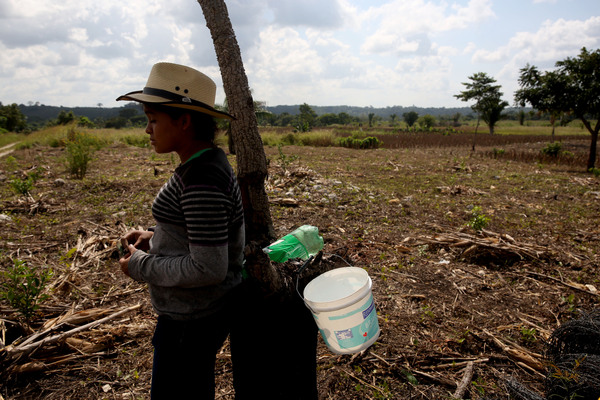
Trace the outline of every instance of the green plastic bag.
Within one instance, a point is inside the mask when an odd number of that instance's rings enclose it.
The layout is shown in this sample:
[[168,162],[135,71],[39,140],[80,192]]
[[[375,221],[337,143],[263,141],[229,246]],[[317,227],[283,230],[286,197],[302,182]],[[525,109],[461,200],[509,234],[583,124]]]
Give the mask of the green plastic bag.
[[284,262],[290,259],[298,258],[305,260],[314,255],[323,249],[324,243],[323,239],[318,232],[318,228],[310,225],[304,225],[264,248],[263,251],[268,254],[269,258],[275,262]]

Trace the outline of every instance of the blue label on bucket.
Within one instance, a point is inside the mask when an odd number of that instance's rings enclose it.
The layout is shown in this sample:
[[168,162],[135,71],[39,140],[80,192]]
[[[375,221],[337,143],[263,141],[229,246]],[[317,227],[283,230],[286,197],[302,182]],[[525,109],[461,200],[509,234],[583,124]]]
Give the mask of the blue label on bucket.
[[373,300],[371,298],[369,305],[363,312],[364,320],[361,324],[354,327],[337,331],[334,332],[340,348],[347,349],[359,346],[368,341],[376,335],[379,330],[378,322]]
[[353,334],[352,329],[344,329],[346,330],[336,331],[335,332],[336,337],[338,341],[339,342],[345,340],[353,339],[354,335]]
[[374,310],[375,306],[374,307],[374,302],[372,299],[370,305],[366,310],[363,311],[363,318],[366,319],[370,313]]

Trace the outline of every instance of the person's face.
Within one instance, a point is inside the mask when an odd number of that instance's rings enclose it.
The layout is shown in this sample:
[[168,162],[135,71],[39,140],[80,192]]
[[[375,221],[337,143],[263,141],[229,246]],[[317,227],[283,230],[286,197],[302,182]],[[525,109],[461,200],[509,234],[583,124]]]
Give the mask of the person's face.
[[178,152],[181,145],[181,125],[178,120],[174,120],[166,113],[155,109],[150,106],[144,105],[144,111],[147,117],[148,121],[145,132],[150,135],[150,142],[152,146],[157,153],[161,153]]

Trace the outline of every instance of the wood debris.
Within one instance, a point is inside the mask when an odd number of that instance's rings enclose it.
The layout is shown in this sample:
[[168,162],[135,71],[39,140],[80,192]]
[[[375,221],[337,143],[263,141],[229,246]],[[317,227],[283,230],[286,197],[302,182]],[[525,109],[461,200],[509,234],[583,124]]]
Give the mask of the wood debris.
[[460,254],[460,258],[466,258],[483,253],[488,253],[499,257],[503,255],[508,255],[515,256],[522,260],[526,258],[537,260],[547,258],[554,252],[548,247],[530,243],[518,242],[508,234],[503,234],[495,233],[487,230],[483,230],[477,235],[470,234],[463,232],[447,232],[430,235],[423,235],[418,238],[419,244],[429,244],[445,246],[456,249],[464,248]]

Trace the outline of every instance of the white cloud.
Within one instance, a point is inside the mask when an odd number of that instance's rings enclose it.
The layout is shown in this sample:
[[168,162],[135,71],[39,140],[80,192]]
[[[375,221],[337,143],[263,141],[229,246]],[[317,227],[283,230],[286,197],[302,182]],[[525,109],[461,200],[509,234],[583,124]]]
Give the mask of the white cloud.
[[421,0],[408,1],[396,0],[377,8],[370,8],[362,19],[371,21],[378,26],[375,32],[367,37],[362,46],[362,50],[366,53],[393,53],[399,51],[416,51],[422,46],[428,44],[428,38],[436,34],[443,32],[461,30],[490,18],[494,16],[491,0],[471,0],[465,7],[454,4],[450,7],[444,2],[437,2]]
[[506,44],[493,51],[479,50],[473,56],[473,62],[492,62],[509,59],[509,58],[542,62],[560,59],[571,55],[582,47],[594,47],[600,45],[600,15],[584,21],[567,21],[563,19],[544,22],[537,32],[517,32]]
[[516,79],[520,68],[524,67],[527,63],[539,66],[543,68],[552,68],[556,62],[570,56],[576,56],[582,47],[594,48],[600,45],[600,15],[583,21],[574,20],[570,21],[562,19],[554,21],[545,21],[537,32],[517,32],[506,44],[493,51],[479,50],[473,54],[473,62],[482,62],[486,63],[501,62],[504,64],[497,76]]
[[[462,89],[460,82],[474,72],[485,70],[507,87],[515,84],[517,71],[528,62],[544,68],[552,67],[555,61],[577,55],[582,45],[592,49],[600,46],[600,13],[594,0],[576,0],[533,6],[538,0],[521,4],[536,13],[518,13],[516,0],[305,0],[226,0],[250,84],[256,99],[273,104],[294,104],[405,105],[441,106],[458,103],[451,95]],[[0,0],[0,99],[3,103],[35,101],[55,105],[93,105],[100,102],[113,107],[117,95],[143,87],[152,64],[161,60],[190,64],[211,76],[219,86],[217,102],[223,102],[221,79],[212,41],[199,3],[187,0],[105,0],[101,1],[79,0],[45,1],[39,0]]]

